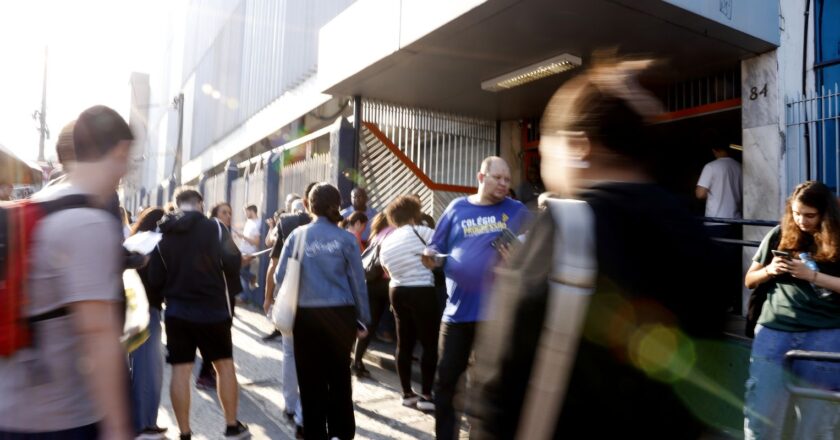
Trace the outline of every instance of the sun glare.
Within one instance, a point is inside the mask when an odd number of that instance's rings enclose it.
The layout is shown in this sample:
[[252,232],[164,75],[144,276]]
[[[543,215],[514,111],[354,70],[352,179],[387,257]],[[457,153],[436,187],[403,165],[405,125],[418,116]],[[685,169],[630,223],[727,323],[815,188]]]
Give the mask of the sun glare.
[[63,1],[59,0],[32,0],[23,2],[1,2],[0,8],[0,59],[8,60],[0,71],[0,143],[26,159],[37,159],[39,137],[33,113],[40,110],[45,47],[48,48],[47,99],[47,124],[52,136],[45,143],[45,157],[54,157],[55,138],[62,127],[84,109],[95,104],[109,105],[127,117],[130,103],[129,75],[133,71],[147,72],[156,46],[153,14],[163,3],[159,1],[97,0]]

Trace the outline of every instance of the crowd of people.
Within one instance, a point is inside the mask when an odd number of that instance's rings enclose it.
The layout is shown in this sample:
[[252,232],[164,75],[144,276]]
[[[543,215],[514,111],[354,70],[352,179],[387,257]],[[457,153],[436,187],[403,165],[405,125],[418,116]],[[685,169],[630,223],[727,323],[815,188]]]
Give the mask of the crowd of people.
[[[486,157],[476,172],[477,193],[453,200],[435,222],[417,194],[405,194],[384,203],[382,213],[371,208],[365,188],[355,188],[346,209],[338,189],[327,182],[311,182],[302,194],[289,194],[284,211],[270,218],[263,238],[257,206],[244,207],[247,220],[241,233],[230,226],[234,208],[223,202],[206,210],[202,194],[190,186],[176,189],[173,207],[146,207],[124,231],[115,190],[127,167],[133,133],[116,111],[100,106],[85,110],[59,137],[68,175],[31,198],[40,203],[84,195],[82,204],[46,216],[33,234],[26,315],[37,336],[34,344],[0,361],[0,439],[154,439],[166,437],[157,420],[165,363],[171,367],[170,396],[181,439],[191,439],[190,392],[197,352],[203,363],[195,385],[216,390],[223,415],[219,428],[225,438],[249,438],[249,428],[240,421],[232,326],[238,299],[261,304],[269,315],[292,261],[300,267],[294,331],[267,335],[266,340],[282,338],[282,408],[300,438],[349,440],[357,432],[351,379],[371,380],[363,355],[385,317],[395,322],[395,356],[403,406],[434,414],[437,439],[457,439],[466,415],[471,439],[584,437],[699,438],[711,429],[680,390],[695,386],[712,401],[739,411],[723,395],[701,347],[722,337],[728,303],[716,256],[721,248],[710,239],[702,223],[656,182],[649,127],[661,110],[657,99],[637,81],[646,63],[603,62],[564,84],[550,100],[541,123],[542,176],[528,175],[528,206],[511,198],[511,169],[501,157]],[[795,399],[790,419],[783,364],[788,349],[840,352],[840,239],[840,208],[830,190],[819,182],[798,185],[786,205],[781,225],[766,235],[745,278],[745,285],[762,291],[745,396],[744,429],[747,439],[773,438],[790,422],[797,438],[835,438],[840,411],[829,402]],[[126,309],[121,273],[127,268],[137,268],[149,304],[146,342],[128,352],[119,342]],[[793,375],[811,387],[840,391],[840,363],[796,362]],[[147,255],[129,255],[120,245],[126,235],[160,232],[160,240]],[[270,246],[265,286],[257,286],[257,250]],[[696,196],[707,199],[719,195],[711,178],[702,178]],[[419,342],[420,389],[413,387],[412,371]],[[583,250],[571,257],[561,250],[574,246]],[[564,218],[563,212],[581,213],[575,218]]]

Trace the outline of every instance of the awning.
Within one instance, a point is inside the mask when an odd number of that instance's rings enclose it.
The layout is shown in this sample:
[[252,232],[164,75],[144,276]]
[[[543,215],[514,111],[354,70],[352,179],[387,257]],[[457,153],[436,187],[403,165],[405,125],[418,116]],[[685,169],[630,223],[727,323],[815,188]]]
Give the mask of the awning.
[[14,152],[0,144],[0,183],[23,184],[39,184],[43,182],[43,169],[36,163],[19,157]]
[[[449,0],[463,6],[452,10],[450,18],[433,17],[425,27],[406,5],[415,3],[360,0],[321,30],[320,39],[319,71],[325,73],[325,93],[348,96],[357,95],[402,105],[446,111],[491,119],[511,120],[539,115],[552,94],[575,70],[500,92],[482,91],[481,82],[566,52],[583,59],[584,66],[594,50],[615,47],[622,53],[647,54],[668,61],[667,81],[694,78],[738,65],[739,60],[774,49],[778,44],[778,3],[774,7],[763,0],[745,0],[734,2],[661,0]],[[428,1],[432,8],[440,2]]]

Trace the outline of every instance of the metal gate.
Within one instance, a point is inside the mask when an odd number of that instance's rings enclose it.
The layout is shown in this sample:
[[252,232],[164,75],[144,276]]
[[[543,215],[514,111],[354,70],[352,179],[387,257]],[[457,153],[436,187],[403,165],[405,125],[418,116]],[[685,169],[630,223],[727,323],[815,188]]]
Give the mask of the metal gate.
[[475,192],[475,175],[483,158],[496,154],[496,129],[494,121],[398,106],[365,99],[363,103],[363,118],[365,122],[361,136],[360,173],[364,180],[363,185],[367,187],[371,206],[380,211],[397,196],[405,194],[415,194],[420,195],[424,211],[437,218],[454,198]]
[[786,144],[787,194],[791,193],[796,185],[806,180],[819,180],[830,186],[836,195],[840,193],[840,155],[838,151],[840,147],[840,90],[836,84],[833,91],[824,88],[818,93],[813,92],[786,99]]

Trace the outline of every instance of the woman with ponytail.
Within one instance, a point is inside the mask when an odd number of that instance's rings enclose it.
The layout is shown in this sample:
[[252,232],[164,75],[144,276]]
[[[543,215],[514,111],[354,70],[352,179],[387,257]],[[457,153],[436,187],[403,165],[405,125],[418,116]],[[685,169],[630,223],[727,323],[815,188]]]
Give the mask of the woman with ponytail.
[[302,253],[300,257],[301,266],[298,307],[293,333],[295,338],[294,351],[302,406],[305,438],[326,438],[351,439],[355,436],[355,424],[351,391],[350,354],[354,340],[365,336],[370,317],[366,285],[359,244],[354,236],[336,225],[342,220],[339,210],[341,198],[337,189],[329,184],[320,182],[308,194],[310,211],[314,219],[312,223],[296,228],[285,242],[275,276],[277,286],[282,284],[288,260],[298,240],[304,240]]

